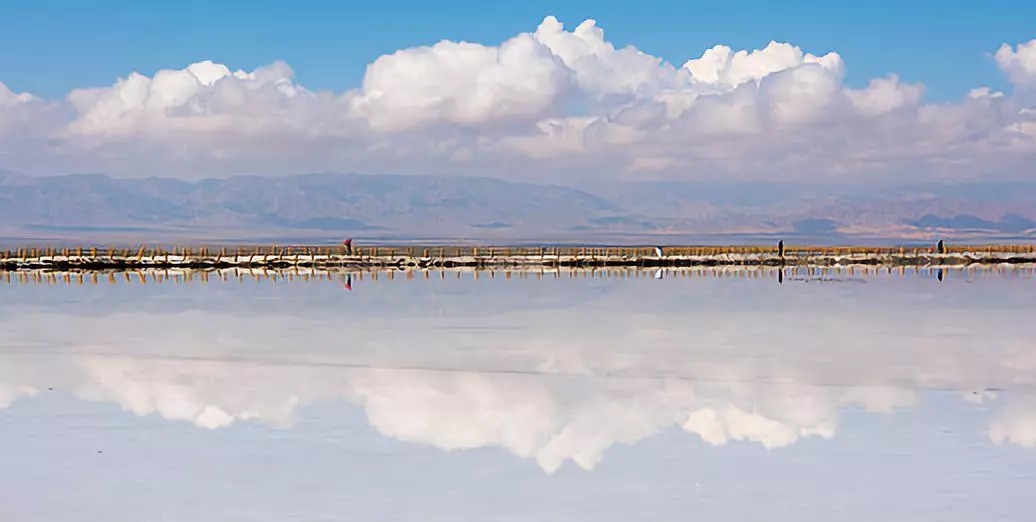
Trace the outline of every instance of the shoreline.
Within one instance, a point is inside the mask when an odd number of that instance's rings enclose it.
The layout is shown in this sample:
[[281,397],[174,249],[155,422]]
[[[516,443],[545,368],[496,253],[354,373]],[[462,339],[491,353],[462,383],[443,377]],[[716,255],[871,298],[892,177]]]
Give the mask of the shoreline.
[[362,247],[349,252],[343,247],[262,247],[229,249],[195,248],[140,248],[136,250],[84,248],[68,249],[21,249],[0,252],[0,272],[45,270],[59,272],[92,272],[178,269],[199,270],[253,269],[280,270],[298,268],[329,270],[432,270],[455,269],[495,270],[518,269],[599,269],[618,268],[641,269],[712,267],[914,267],[949,268],[976,265],[1026,265],[1036,263],[1036,245],[992,245],[978,247],[956,246],[908,249],[892,247],[789,247],[783,248],[755,246],[702,247],[682,246],[652,247],[551,248],[475,247],[442,246],[434,247]]

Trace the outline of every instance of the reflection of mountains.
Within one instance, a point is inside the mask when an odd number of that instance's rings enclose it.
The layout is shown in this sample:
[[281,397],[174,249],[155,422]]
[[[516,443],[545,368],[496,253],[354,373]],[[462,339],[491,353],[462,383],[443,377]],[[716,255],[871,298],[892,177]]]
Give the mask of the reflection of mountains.
[[[922,406],[925,390],[953,390],[968,402],[1004,402],[987,429],[992,442],[1036,446],[1036,402],[1024,399],[1032,390],[1036,357],[1028,281],[939,286],[938,295],[920,285],[803,286],[789,292],[759,281],[717,282],[694,287],[662,286],[640,279],[558,314],[551,310],[501,306],[501,313],[480,317],[476,330],[465,315],[436,312],[434,294],[410,296],[430,308],[398,315],[349,301],[330,302],[289,292],[279,294],[282,315],[226,313],[186,294],[172,300],[188,311],[157,314],[133,311],[137,304],[127,301],[100,320],[68,312],[84,305],[84,294],[29,308],[0,306],[0,407],[54,387],[85,400],[111,401],[138,415],[155,414],[213,429],[248,420],[288,427],[308,404],[343,399],[364,409],[372,426],[389,437],[451,449],[500,446],[551,471],[569,460],[589,470],[613,443],[633,443],[674,426],[716,445],[739,439],[778,449],[805,437],[832,437],[838,433],[840,410],[857,407],[875,414]],[[470,292],[469,299],[489,308],[508,299],[506,285],[498,292]],[[271,289],[251,297],[272,299]],[[653,304],[642,311],[629,303]]]

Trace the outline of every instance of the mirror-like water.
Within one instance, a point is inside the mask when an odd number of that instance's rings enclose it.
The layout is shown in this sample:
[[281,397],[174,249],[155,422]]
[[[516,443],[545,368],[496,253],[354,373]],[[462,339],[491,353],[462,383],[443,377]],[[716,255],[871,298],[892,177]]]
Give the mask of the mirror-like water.
[[340,279],[196,281],[184,284],[112,284],[0,284],[0,511],[6,520],[684,520],[695,517],[730,520],[1034,520],[1036,504],[1027,500],[1036,483],[1036,283],[1028,272],[862,274],[750,277],[648,273],[611,277],[444,274],[353,279],[348,290]]

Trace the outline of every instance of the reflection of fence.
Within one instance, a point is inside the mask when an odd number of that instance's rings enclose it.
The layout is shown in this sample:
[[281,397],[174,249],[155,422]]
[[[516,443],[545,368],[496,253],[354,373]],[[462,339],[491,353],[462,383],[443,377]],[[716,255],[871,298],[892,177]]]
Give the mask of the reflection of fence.
[[129,284],[133,285],[268,282],[329,282],[338,284],[361,282],[471,279],[478,281],[488,280],[595,279],[713,279],[764,279],[787,283],[799,281],[825,283],[860,282],[877,277],[926,277],[939,280],[969,279],[979,276],[1009,277],[1031,279],[1036,277],[1036,265],[1000,265],[986,264],[952,268],[879,265],[821,267],[807,266],[780,267],[744,266],[672,268],[647,270],[630,267],[598,268],[578,268],[476,269],[462,268],[399,272],[395,269],[387,270],[293,268],[276,270],[231,268],[218,270],[162,269],[87,271],[20,270],[0,273],[0,283],[13,284],[72,285]]

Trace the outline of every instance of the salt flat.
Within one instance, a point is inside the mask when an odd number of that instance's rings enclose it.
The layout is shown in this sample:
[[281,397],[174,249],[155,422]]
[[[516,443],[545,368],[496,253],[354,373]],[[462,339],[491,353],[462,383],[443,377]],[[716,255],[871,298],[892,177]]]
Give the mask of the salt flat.
[[348,290],[337,277],[208,279],[86,284],[11,284],[0,288],[0,504],[7,520],[634,520],[703,517],[730,520],[1029,520],[1036,514],[1032,503],[1022,501],[1036,483],[1036,325],[1033,321],[1035,279],[1027,271],[917,271],[788,276],[784,281],[717,271],[682,274],[576,272],[523,277],[459,272],[448,277],[353,278]]

